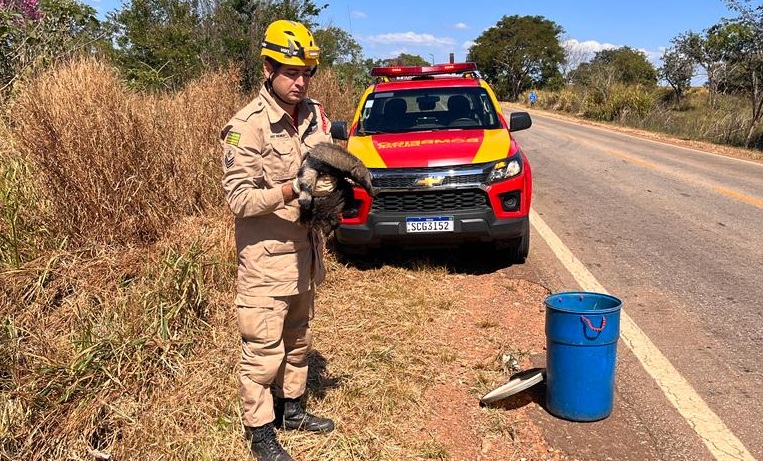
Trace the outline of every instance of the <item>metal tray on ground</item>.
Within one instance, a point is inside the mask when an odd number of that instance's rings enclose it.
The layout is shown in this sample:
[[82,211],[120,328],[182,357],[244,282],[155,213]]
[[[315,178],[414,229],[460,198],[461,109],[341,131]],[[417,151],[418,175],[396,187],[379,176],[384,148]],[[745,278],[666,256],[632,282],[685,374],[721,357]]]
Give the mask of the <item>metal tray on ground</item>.
[[481,398],[480,402],[484,404],[491,403],[500,400],[529,388],[538,383],[542,382],[545,378],[545,368],[534,368],[519,372],[511,376],[510,380],[505,384],[493,390]]

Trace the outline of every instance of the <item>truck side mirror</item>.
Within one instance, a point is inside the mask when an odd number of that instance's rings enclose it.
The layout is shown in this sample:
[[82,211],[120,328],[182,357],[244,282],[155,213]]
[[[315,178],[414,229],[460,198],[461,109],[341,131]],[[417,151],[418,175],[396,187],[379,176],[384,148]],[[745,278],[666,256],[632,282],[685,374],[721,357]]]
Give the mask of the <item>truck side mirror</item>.
[[348,140],[349,135],[348,134],[347,121],[332,121],[330,130],[332,138],[342,140]]
[[532,124],[531,118],[528,112],[514,112],[510,114],[509,131],[513,132],[522,130],[530,128]]

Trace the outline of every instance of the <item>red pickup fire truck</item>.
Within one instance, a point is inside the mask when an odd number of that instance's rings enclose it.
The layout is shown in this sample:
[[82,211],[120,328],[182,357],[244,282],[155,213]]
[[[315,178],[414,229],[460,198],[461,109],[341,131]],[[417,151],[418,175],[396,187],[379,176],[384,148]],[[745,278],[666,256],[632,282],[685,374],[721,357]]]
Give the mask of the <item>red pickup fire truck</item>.
[[531,127],[530,115],[525,112],[512,112],[506,120],[493,90],[480,76],[474,63],[451,63],[428,66],[376,67],[371,74],[378,80],[364,92],[349,128],[344,127],[347,149],[362,160],[371,172],[377,195],[373,198],[359,188],[355,189],[358,214],[344,216],[335,236],[341,248],[351,251],[361,251],[384,244],[409,246],[458,245],[468,242],[488,242],[507,252],[515,262],[524,262],[529,252],[529,217],[532,189],[531,169],[527,159],[511,133]]

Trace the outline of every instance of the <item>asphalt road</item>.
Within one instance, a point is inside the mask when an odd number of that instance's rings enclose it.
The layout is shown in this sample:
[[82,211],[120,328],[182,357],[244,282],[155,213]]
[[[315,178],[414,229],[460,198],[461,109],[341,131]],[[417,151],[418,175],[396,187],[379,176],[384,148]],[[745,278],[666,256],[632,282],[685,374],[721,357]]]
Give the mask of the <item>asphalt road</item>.
[[[533,127],[515,134],[531,163],[534,178],[533,209],[603,286],[623,301],[623,308],[701,398],[756,459],[763,459],[763,332],[763,164],[724,157],[553,118],[532,111]],[[617,385],[614,415],[604,421],[593,423],[569,423],[539,411],[537,415],[550,441],[575,459],[674,460],[741,459],[713,453],[665,395],[664,391],[621,340],[618,346]],[[528,268],[553,291],[579,290],[575,282],[534,228]]]

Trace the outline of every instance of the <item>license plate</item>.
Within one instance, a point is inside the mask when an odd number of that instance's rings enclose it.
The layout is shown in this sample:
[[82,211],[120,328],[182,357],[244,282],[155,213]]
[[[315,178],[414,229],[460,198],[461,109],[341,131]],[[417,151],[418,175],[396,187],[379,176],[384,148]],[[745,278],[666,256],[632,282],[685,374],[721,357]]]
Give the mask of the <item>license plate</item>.
[[409,233],[445,232],[450,232],[454,231],[453,217],[444,217],[440,216],[438,217],[410,217],[406,218],[406,232]]

